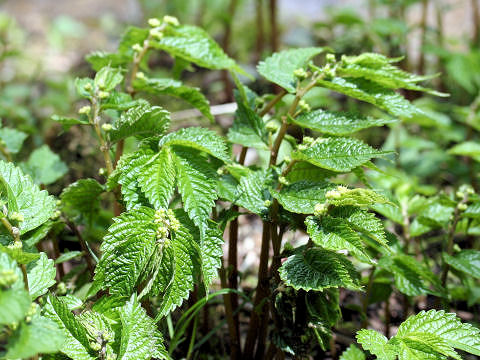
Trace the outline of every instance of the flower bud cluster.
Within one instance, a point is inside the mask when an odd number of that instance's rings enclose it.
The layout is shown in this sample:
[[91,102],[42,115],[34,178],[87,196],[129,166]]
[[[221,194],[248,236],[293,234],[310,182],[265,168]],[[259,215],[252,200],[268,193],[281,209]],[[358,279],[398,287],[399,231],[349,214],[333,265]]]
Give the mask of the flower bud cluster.
[[328,206],[327,204],[317,203],[314,208],[314,215],[317,216],[321,216],[325,214],[328,210]]
[[87,115],[90,114],[91,110],[91,107],[88,105],[84,105],[86,106],[82,106],[78,111],[79,114],[83,114]]
[[18,280],[18,276],[13,269],[6,269],[0,271],[0,287],[8,287],[12,285]]
[[308,73],[302,68],[299,68],[293,71],[293,75],[299,79],[300,80],[302,80],[308,77]]
[[327,200],[332,199],[339,199],[342,195],[349,191],[349,190],[347,187],[339,185],[336,189],[330,190],[326,192],[325,197]]
[[23,222],[24,220],[24,215],[18,212],[14,212],[9,216],[10,220],[13,220],[19,222]]
[[164,210],[166,209],[160,209],[155,212],[154,218],[154,222],[157,226],[156,234],[157,238],[157,241],[164,242],[168,237],[171,231],[178,231],[180,227],[180,222],[176,219],[172,209]]
[[34,302],[32,302],[29,309],[26,314],[25,320],[27,323],[31,322],[32,318],[36,313],[39,306]]

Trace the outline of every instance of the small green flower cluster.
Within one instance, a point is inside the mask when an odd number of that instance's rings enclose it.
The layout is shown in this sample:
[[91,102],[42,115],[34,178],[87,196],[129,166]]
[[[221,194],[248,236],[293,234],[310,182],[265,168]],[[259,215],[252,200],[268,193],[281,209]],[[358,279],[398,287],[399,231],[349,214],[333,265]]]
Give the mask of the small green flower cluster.
[[160,209],[155,212],[154,218],[154,222],[157,226],[156,235],[159,242],[165,243],[171,231],[178,231],[180,227],[180,222],[176,218],[172,209],[164,210],[166,209]]

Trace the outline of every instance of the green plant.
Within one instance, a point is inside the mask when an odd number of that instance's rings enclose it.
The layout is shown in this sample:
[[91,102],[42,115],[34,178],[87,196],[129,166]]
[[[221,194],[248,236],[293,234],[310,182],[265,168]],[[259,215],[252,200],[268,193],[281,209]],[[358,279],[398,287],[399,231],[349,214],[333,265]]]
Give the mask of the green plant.
[[[394,124],[400,119],[414,119],[425,114],[396,91],[402,89],[442,96],[446,95],[418,84],[432,77],[409,74],[394,65],[399,60],[372,53],[337,57],[324,48],[291,49],[274,54],[258,64],[258,73],[281,90],[276,94],[258,95],[239,80],[238,75],[248,75],[199,27],[180,24],[176,18],[149,19],[149,28],[128,27],[115,53],[96,52],[86,57],[96,72],[95,78],[78,78],[74,85],[83,100],[76,116],[53,116],[65,128],[81,126],[93,129],[104,163],[98,173],[106,182],[83,178],[63,189],[58,202],[35,184],[51,184],[64,170],[56,157],[44,148],[28,163],[15,165],[7,154],[19,144],[1,144],[6,161],[0,161],[2,213],[0,292],[0,342],[5,358],[36,358],[108,359],[193,358],[196,347],[200,311],[218,295],[222,295],[229,336],[230,358],[268,359],[289,354],[299,357],[335,348],[331,333],[342,317],[340,289],[356,292],[365,290],[362,306],[357,308],[364,327],[368,326],[368,305],[375,301],[387,301],[394,289],[408,297],[433,295],[446,307],[453,297],[448,288],[451,269],[460,280],[472,285],[470,259],[479,259],[477,250],[455,248],[455,234],[477,222],[478,197],[470,187],[460,188],[456,194],[421,197],[416,193],[424,189],[396,170],[377,168],[372,159],[394,157],[394,151],[376,149],[360,139],[358,131]],[[402,359],[458,357],[453,347],[480,356],[480,335],[474,326],[461,324],[453,315],[432,311],[409,318],[390,341],[371,330],[361,330],[356,339],[377,358]],[[194,106],[209,120],[213,120],[208,101],[200,91],[177,80],[191,64],[208,69],[229,71],[238,88],[235,95],[238,110],[225,138],[204,127],[189,127],[170,132],[170,112],[152,103],[156,96],[175,96]],[[262,237],[257,282],[253,294],[240,291],[237,280],[238,216],[253,214],[262,220]],[[376,106],[383,115],[376,117],[309,106],[308,97],[320,88]],[[420,251],[412,252],[413,237],[446,228],[445,249],[439,269],[432,270]],[[171,78],[158,78],[149,66],[149,60],[163,50],[175,59]],[[252,304],[243,349],[241,343],[238,295]],[[59,253],[59,234],[71,230],[82,250]],[[54,262],[48,259],[40,243],[48,237],[56,248],[56,265],[61,281],[56,282]],[[403,228],[402,238],[387,230],[379,214]],[[307,243],[290,242],[286,235],[296,230],[309,234]],[[262,164],[245,165],[247,151],[254,151],[267,160]],[[229,263],[223,264],[223,231],[229,226]],[[61,263],[82,257],[81,263],[64,275]],[[344,359],[365,357],[358,348],[352,347],[343,355]],[[55,171],[40,172],[39,160],[54,164]],[[222,290],[210,294],[219,272]],[[242,147],[237,159],[232,153],[237,146]],[[186,313],[179,318],[176,310],[183,307]],[[369,278],[362,278],[362,270],[370,270]],[[203,345],[210,333],[198,341]]]

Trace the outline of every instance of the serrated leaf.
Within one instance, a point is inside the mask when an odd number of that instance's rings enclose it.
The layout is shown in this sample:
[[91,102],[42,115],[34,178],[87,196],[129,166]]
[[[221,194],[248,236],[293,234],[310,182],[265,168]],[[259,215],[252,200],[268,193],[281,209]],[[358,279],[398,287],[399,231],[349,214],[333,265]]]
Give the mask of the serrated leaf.
[[272,198],[269,190],[273,182],[273,175],[271,171],[267,170],[260,170],[249,173],[248,175],[241,178],[236,193],[237,197],[235,203],[240,206],[248,210],[265,218],[268,216],[269,207],[265,203],[266,200],[271,201]]
[[26,314],[30,307],[31,303],[31,299],[29,293],[22,288],[12,288],[3,290],[5,289],[0,290],[0,325],[11,324],[23,320]]
[[308,162],[304,161],[297,161],[292,167],[289,173],[287,174],[286,179],[291,183],[299,181],[305,181],[316,182],[323,181],[328,178],[337,176],[338,173],[328,170],[320,168]]
[[183,99],[190,104],[195,107],[208,119],[213,122],[214,118],[210,111],[210,106],[209,102],[203,94],[201,93],[199,88],[186,86],[180,81],[167,78],[156,78],[152,79],[137,79],[134,83],[134,89],[157,95],[168,95]]
[[[173,233],[171,242],[168,248],[172,251],[173,259],[173,275],[166,289],[164,290],[158,316],[156,317],[161,317],[165,316],[183,303],[184,300],[188,297],[189,293],[193,288],[194,282],[194,264],[199,262],[196,256],[198,253],[197,246],[192,235],[185,226],[181,225],[179,229]],[[169,259],[162,259],[162,263],[165,262],[170,263]]]
[[337,207],[330,211],[330,215],[341,218],[348,223],[351,228],[365,236],[373,239],[381,245],[386,246],[387,242],[385,233],[385,229],[381,220],[376,217],[375,214],[371,213],[359,208],[351,206],[347,206],[343,207]]
[[456,145],[449,149],[448,152],[450,154],[463,156],[467,156],[472,158],[475,160],[480,162],[480,144],[476,142],[471,141],[467,141]]
[[370,262],[370,255],[365,251],[365,247],[361,240],[360,236],[351,228],[347,222],[340,218],[335,218],[327,215],[320,218],[310,216],[304,221],[307,226],[307,232],[315,244],[320,246],[325,249],[337,251],[340,250],[346,250],[353,254]]
[[150,149],[140,149],[139,151],[122,156],[119,161],[116,168],[109,178],[107,185],[108,189],[113,189],[117,183],[121,185],[121,191],[123,196],[123,200],[126,204],[127,211],[137,207],[147,204],[143,202],[143,195],[140,190],[140,186],[138,183],[138,178],[144,167],[156,154]]
[[172,149],[177,176],[178,190],[182,198],[185,210],[196,225],[201,228],[210,215],[212,209],[218,196],[216,192],[216,173],[211,165],[206,158],[203,158],[196,153],[194,149],[177,146]]
[[119,310],[120,320],[122,325],[120,345],[117,356],[118,360],[146,360],[159,355],[160,359],[169,358],[162,344],[163,339],[153,319],[148,316],[138,301],[136,295],[132,295],[129,301]]
[[88,119],[84,118],[75,118],[62,116],[56,115],[52,115],[51,119],[56,122],[57,122],[65,127],[69,127],[72,125],[88,125],[89,123]]
[[29,288],[29,292],[33,301],[34,300],[47,292],[48,288],[55,284],[56,269],[52,260],[47,257],[45,253],[42,252],[39,259],[35,263],[29,264],[27,269],[27,273]]
[[15,154],[19,152],[22,146],[24,141],[28,136],[27,134],[21,131],[12,128],[2,127],[0,130],[0,140],[4,142],[5,146],[9,153]]
[[283,208],[294,213],[309,214],[313,214],[315,205],[325,203],[325,193],[330,190],[334,189],[338,185],[327,182],[299,181],[288,185],[283,186],[279,192],[272,192],[273,197],[277,199]]
[[168,208],[168,205],[175,189],[175,179],[176,173],[174,160],[171,149],[168,147],[164,147],[159,153],[155,155],[143,166],[142,170],[138,172],[138,185],[145,196],[154,207],[155,209]]
[[395,346],[388,344],[388,339],[383,335],[379,333],[374,330],[367,329],[363,329],[357,332],[356,339],[361,344],[364,349],[368,351],[377,356],[377,359],[382,360],[395,360],[397,354]]
[[65,340],[64,334],[54,321],[37,314],[33,316],[29,323],[23,322],[8,339],[7,352],[5,355],[7,359],[25,359],[40,353],[45,354],[50,353],[54,353],[60,350]]
[[98,211],[100,200],[99,198],[100,194],[104,192],[104,187],[95,180],[93,179],[81,179],[65,188],[60,195],[62,212],[63,210],[70,218],[79,215],[85,217],[88,221],[92,221],[92,216]]
[[21,165],[22,169],[34,179],[35,183],[40,184],[48,185],[53,183],[62,177],[67,173],[68,169],[64,162],[60,158],[57,154],[53,153],[47,145],[43,145],[31,153],[27,162]]
[[406,321],[401,324],[395,337],[401,338],[406,337],[414,333],[425,333],[435,335],[445,341],[449,346],[480,356],[480,330],[467,323],[463,323],[452,313],[446,313],[443,311],[430,310],[426,312],[422,311],[416,315],[409,317]]
[[108,136],[111,141],[115,142],[130,136],[134,136],[142,138],[162,135],[167,130],[170,125],[170,119],[169,112],[158,106],[151,106],[145,101],[142,102],[131,108],[120,116],[118,120],[114,122],[112,130],[108,131]]
[[285,261],[279,270],[281,279],[288,285],[296,289],[321,291],[328,288],[332,288],[343,287],[354,290],[360,290],[359,275],[350,261],[344,256],[333,251],[316,248],[311,248],[291,256]]
[[170,145],[179,145],[202,151],[228,163],[230,160],[230,156],[225,142],[222,137],[221,137],[209,129],[197,127],[188,127],[169,134],[161,138],[159,144],[160,147]]
[[123,54],[117,53],[112,53],[101,51],[93,51],[86,56],[85,60],[90,63],[93,70],[98,71],[103,68],[109,66],[116,68],[124,65],[130,62],[131,58]]
[[198,27],[189,25],[181,25],[174,27],[168,27],[164,32],[164,36],[160,39],[156,39],[151,42],[153,47],[164,50],[173,56],[181,58],[185,60],[196,64],[202,67],[212,69],[228,69],[243,73],[245,72],[237,66],[234,60],[227,56],[219,45],[202,29]]
[[340,360],[364,360],[367,358],[366,357],[365,353],[352,343],[342,354],[339,359]]
[[304,68],[311,59],[325,50],[324,48],[318,47],[312,47],[308,48],[290,49],[276,53],[258,64],[257,71],[268,80],[282,87],[290,93],[295,93],[297,79],[294,75],[294,71],[300,68]]
[[368,54],[362,54],[360,61],[354,57],[343,56],[341,64],[337,69],[337,73],[342,76],[351,77],[360,77],[377,83],[384,87],[392,89],[399,89],[401,88],[410,90],[421,91],[438,96],[448,96],[448,94],[441,93],[434,90],[426,88],[415,83],[426,80],[436,76],[419,76],[404,71],[392,65],[390,61],[380,58],[385,56],[378,54],[369,54],[369,61],[365,60]]
[[363,207],[372,205],[378,203],[389,203],[388,199],[382,195],[370,189],[358,188],[353,189],[348,189],[341,191],[336,191],[335,196],[327,196],[328,200],[328,203],[337,206],[350,206]]
[[110,293],[119,295],[130,296],[136,288],[143,274],[146,270],[150,258],[156,250],[156,233],[157,227],[154,222],[154,210],[149,208],[141,207],[140,208],[126,212],[113,219],[115,223],[110,226],[101,246],[102,256],[95,270],[94,287],[96,283],[101,288],[109,288]]
[[236,96],[237,104],[237,109],[232,126],[229,129],[227,136],[230,142],[248,147],[253,147],[259,149],[268,150],[268,134],[263,119],[243,101],[240,96]]
[[432,294],[438,296],[442,296],[445,290],[443,288],[437,276],[428,268],[424,265],[420,263],[414,258],[410,256],[402,254],[395,254],[397,255],[385,256],[378,261],[378,266],[383,269],[392,273],[395,279],[395,284],[399,291],[409,296],[415,296],[427,294]]
[[76,258],[81,257],[83,253],[80,251],[70,251],[60,255],[57,259],[56,258],[54,264],[60,264]]
[[60,350],[63,353],[74,359],[83,360],[94,360],[95,358],[91,352],[89,341],[85,327],[79,322],[63,300],[50,294],[48,302],[45,308],[45,316],[54,321],[60,328],[63,332],[66,338]]
[[107,66],[100,69],[96,74],[94,80],[94,85],[100,89],[100,90],[109,92],[115,88],[119,84],[123,81],[123,76],[119,68],[114,68]]
[[369,161],[370,159],[383,156],[392,152],[377,150],[357,139],[351,138],[327,138],[320,141],[304,150],[298,150],[292,153],[292,159],[306,161],[316,166],[329,170],[339,172],[348,172],[357,167]]
[[304,128],[306,128],[326,134],[339,136],[348,135],[367,128],[381,126],[396,122],[396,120],[388,119],[377,119],[370,117],[364,117],[360,115],[340,112],[336,112],[320,109],[301,114],[294,119],[294,123]]
[[372,104],[386,111],[395,116],[409,118],[422,112],[399,94],[390,89],[387,89],[379,85],[368,80],[357,78],[347,78],[335,77],[330,80],[318,80],[318,85],[346,95]]
[[22,264],[27,264],[33,261],[38,259],[41,255],[37,253],[26,252],[21,248],[20,248],[13,246],[5,246],[0,244],[0,252],[2,253],[6,253],[9,257],[17,262],[17,263]]
[[445,340],[432,333],[413,332],[401,337],[394,337],[395,340],[399,341],[398,351],[400,360],[417,359],[415,358],[424,359],[435,358],[435,359],[447,357],[461,360],[462,358],[447,344]]
[[442,254],[445,262],[455,269],[463,272],[476,278],[480,278],[480,251],[467,249],[468,250],[462,250],[452,256],[445,253]]

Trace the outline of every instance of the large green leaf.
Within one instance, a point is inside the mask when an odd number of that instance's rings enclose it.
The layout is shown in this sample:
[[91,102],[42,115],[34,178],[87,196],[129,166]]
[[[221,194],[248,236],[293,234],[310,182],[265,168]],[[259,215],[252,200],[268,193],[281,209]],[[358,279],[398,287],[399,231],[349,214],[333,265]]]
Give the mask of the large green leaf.
[[339,360],[365,360],[366,356],[364,352],[357,347],[356,345],[352,344],[351,344],[341,355]]
[[467,141],[458,144],[449,149],[448,152],[450,154],[463,156],[467,156],[472,158],[475,160],[480,162],[480,144],[477,142],[471,141]]
[[0,161],[0,177],[2,180],[3,186],[1,190],[2,199],[6,200],[9,212],[16,211],[23,215],[24,221],[19,224],[20,233],[23,234],[39,226],[48,220],[52,215],[55,209],[55,201],[53,197],[49,196],[47,192],[43,190],[39,190],[38,186],[34,184],[31,178],[23,173],[19,168],[10,163]]
[[227,56],[219,45],[202,29],[198,27],[189,25],[182,25],[175,27],[168,27],[164,32],[164,36],[160,39],[153,39],[150,44],[155,48],[164,50],[175,57],[181,58],[189,62],[192,62],[202,67],[212,69],[226,69],[244,72],[236,64],[234,60]]
[[21,288],[12,288],[10,289],[0,290],[0,325],[10,324],[21,321],[25,316],[30,307],[31,303],[31,299],[28,292]]
[[6,148],[10,153],[14,154],[19,152],[22,146],[24,141],[28,136],[27,134],[18,130],[12,128],[2,127],[0,130],[0,140],[4,142]]
[[443,257],[446,263],[457,270],[461,271],[476,278],[480,278],[480,251],[476,250],[468,250],[462,250],[452,256],[447,254],[448,253],[443,253]]
[[197,226],[201,228],[209,217],[212,209],[218,196],[216,192],[216,173],[211,165],[206,158],[199,156],[194,149],[177,146],[173,148],[174,160],[177,176],[178,190],[182,198],[185,210]]
[[50,295],[48,302],[45,308],[45,316],[53,320],[58,325],[65,335],[65,340],[60,350],[63,353],[73,359],[84,360],[94,360],[95,358],[91,349],[86,329],[72,313],[63,299]]
[[179,145],[202,151],[226,162],[230,162],[230,155],[225,142],[222,137],[221,137],[209,129],[197,127],[191,127],[187,128],[184,128],[160,138],[159,146],[174,145]]
[[237,102],[238,106],[233,123],[228,132],[227,136],[230,142],[248,147],[253,147],[259,149],[268,150],[268,134],[263,119],[253,110],[237,95]]
[[320,218],[309,216],[305,222],[307,226],[307,232],[310,236],[313,242],[325,249],[337,251],[340,250],[346,250],[355,255],[359,256],[364,259],[371,260],[360,237],[355,230],[353,230],[345,220],[340,218],[335,218],[327,215]]
[[384,256],[379,260],[378,265],[381,268],[393,274],[395,279],[395,284],[399,291],[407,295],[412,296],[431,294],[438,296],[442,296],[445,290],[443,288],[437,276],[428,268],[423,264],[419,262],[413,257],[403,254],[394,254],[396,255]]
[[309,112],[303,113],[295,118],[293,121],[299,126],[326,134],[339,136],[348,135],[366,128],[381,126],[395,122],[395,120],[389,119],[377,119],[369,117],[364,117],[357,114],[352,114],[319,109]]
[[299,252],[289,257],[283,264],[279,270],[281,279],[288,285],[296,289],[321,291],[328,288],[344,287],[354,290],[360,290],[361,286],[359,282],[360,278],[352,263],[344,256],[333,251],[316,248],[311,248]]
[[53,183],[62,177],[67,173],[68,169],[64,162],[60,158],[57,154],[53,153],[47,145],[43,145],[31,153],[27,162],[21,165],[22,169],[34,179],[35,183],[40,184],[48,185]]
[[118,360],[147,360],[153,357],[161,359],[169,358],[162,343],[163,339],[153,319],[148,316],[137,299],[136,295],[132,295],[130,299],[119,311],[121,326],[121,336],[120,345],[117,356]]
[[273,175],[271,171],[267,170],[259,170],[257,171],[253,171],[242,177],[236,191],[236,204],[248,210],[265,218],[268,217],[269,207],[267,201],[271,201],[272,198],[269,189],[271,188],[273,181]]
[[167,78],[160,78],[148,79],[144,79],[137,79],[134,83],[134,87],[136,90],[143,91],[157,95],[168,95],[183,99],[190,104],[195,107],[208,119],[213,122],[214,120],[213,116],[210,111],[210,103],[197,87],[190,87],[185,85],[180,81]]
[[414,333],[423,333],[435,335],[445,341],[449,346],[480,356],[480,330],[467,323],[463,323],[452,313],[446,313],[442,311],[431,310],[426,312],[422,311],[416,315],[408,318],[405,322],[401,324],[395,337],[398,338],[404,338]]
[[123,113],[119,119],[113,124],[113,128],[108,133],[109,139],[114,142],[130,136],[136,136],[142,138],[161,135],[167,130],[170,124],[170,117],[168,111],[158,106],[151,106],[145,101],[142,102]]
[[380,54],[365,53],[358,56],[343,56],[341,63],[336,72],[342,76],[363,78],[377,83],[384,87],[392,89],[406,89],[426,92],[433,95],[442,96],[449,96],[446,94],[442,93],[420,86],[415,83],[429,79],[433,76],[421,76],[409,73],[402,70],[391,64],[399,59],[389,59]]
[[105,288],[109,288],[110,293],[119,295],[130,296],[135,290],[144,272],[149,271],[146,268],[153,253],[157,250],[156,245],[156,236],[157,226],[154,222],[154,210],[149,208],[142,207],[124,213],[114,219],[114,224],[111,225],[101,247],[102,252],[102,256],[95,270],[95,276],[94,287]]
[[335,77],[330,80],[318,79],[318,84],[323,87],[372,104],[386,111],[395,116],[409,118],[422,112],[399,94],[392,90],[383,87],[371,81],[359,78],[347,78]]
[[7,346],[7,352],[4,358],[11,359],[26,359],[40,353],[42,354],[55,353],[61,349],[65,341],[65,337],[62,331],[54,321],[48,318],[35,314],[29,322],[22,322],[19,326],[9,338]]
[[78,215],[85,217],[87,220],[91,221],[94,214],[99,210],[100,198],[99,199],[100,194],[104,192],[104,187],[95,180],[93,179],[81,179],[65,188],[60,195],[62,212],[63,210],[70,218]]
[[258,72],[268,80],[282,87],[290,93],[294,93],[296,90],[296,85],[297,79],[294,75],[294,71],[300,68],[304,68],[311,59],[325,50],[324,48],[318,47],[291,49],[279,52],[274,54],[260,63],[257,67]]
[[336,185],[328,182],[298,181],[283,187],[279,192],[272,192],[273,195],[285,209],[294,213],[313,214],[315,205],[325,203],[325,193],[330,190],[336,188]]
[[380,157],[391,152],[377,150],[357,139],[351,138],[327,138],[322,139],[311,146],[303,150],[299,150],[292,153],[293,159],[306,161],[316,166],[329,170],[340,172],[348,172],[355,168],[364,164],[374,157]]
[[94,85],[100,89],[100,90],[109,92],[115,88],[119,84],[123,81],[123,77],[119,68],[114,68],[107,66],[100,69],[96,74],[94,80]]
[[168,208],[169,203],[175,189],[175,180],[176,172],[174,160],[171,149],[168,147],[164,147],[159,153],[150,158],[150,159],[137,174],[138,178],[137,179],[139,187],[151,204],[157,209],[164,208]]
[[47,257],[45,253],[40,253],[40,258],[34,263],[29,264],[27,274],[29,287],[29,291],[32,299],[33,300],[47,292],[48,288],[55,284],[56,269],[52,260]]
[[388,343],[388,339],[383,335],[379,333],[374,330],[367,329],[363,329],[358,332],[356,337],[358,342],[366,350],[377,356],[377,360],[395,360],[397,355],[397,351],[395,346]]

